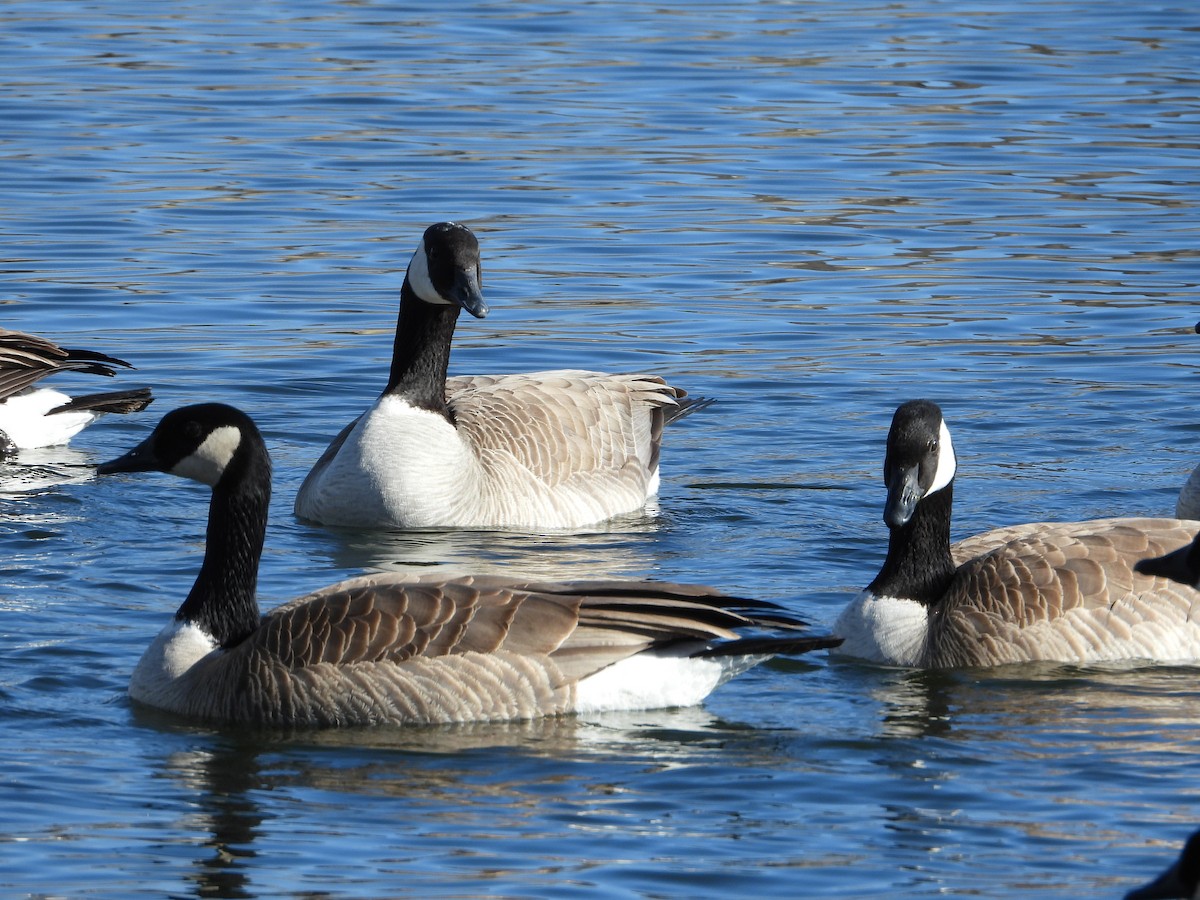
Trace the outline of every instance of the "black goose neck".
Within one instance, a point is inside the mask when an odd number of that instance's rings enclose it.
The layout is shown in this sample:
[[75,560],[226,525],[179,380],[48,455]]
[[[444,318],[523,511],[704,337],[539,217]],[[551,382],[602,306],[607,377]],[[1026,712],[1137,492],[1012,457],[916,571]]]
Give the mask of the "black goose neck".
[[271,468],[269,458],[260,438],[246,439],[252,446],[241,446],[213,490],[210,504],[204,561],[189,595],[177,613],[177,618],[195,623],[211,635],[222,648],[229,648],[239,643],[259,626],[260,614],[256,598],[258,568],[264,544],[271,490]]
[[876,595],[916,600],[927,605],[935,605],[945,593],[956,570],[950,551],[950,530],[953,483],[921,499],[906,525],[890,530],[888,553],[882,568],[868,589]]
[[384,393],[403,397],[415,406],[448,415],[445,399],[445,386],[452,340],[460,309],[454,304],[431,304],[419,299],[406,277],[401,289],[401,297],[389,383]]

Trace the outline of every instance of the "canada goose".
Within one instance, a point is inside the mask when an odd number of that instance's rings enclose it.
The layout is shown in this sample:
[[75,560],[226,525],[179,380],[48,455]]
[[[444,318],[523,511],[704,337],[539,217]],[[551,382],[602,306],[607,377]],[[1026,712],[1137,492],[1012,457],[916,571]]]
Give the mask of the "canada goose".
[[[222,404],[201,404],[169,412],[145,441],[122,457],[98,467],[98,473],[164,471],[212,486],[205,557],[195,584],[173,620],[144,653],[131,679],[130,696],[146,704],[196,718],[277,726],[339,726],[384,723],[409,724],[518,719],[557,714],[696,704],[728,678],[775,654],[800,654],[839,643],[827,637],[781,635],[802,625],[770,603],[729,598],[709,588],[645,582],[524,583],[495,576],[454,578],[366,575],[326,587],[260,615],[254,592],[270,500],[270,459],[258,429],[244,413]],[[767,636],[738,637],[742,628],[767,629]]]
[[1125,900],[1200,900],[1200,831],[1191,834],[1177,860],[1156,879],[1139,888],[1132,890],[1126,894]]
[[658,491],[660,447],[664,425],[703,405],[657,376],[563,370],[511,375],[446,377],[451,343],[460,309],[482,319],[489,311],[481,292],[479,246],[474,233],[459,223],[439,223],[428,227],[408,266],[403,285],[389,381],[379,400],[338,434],[303,481],[293,508],[298,517],[326,525],[372,527],[578,528],[642,508]]
[[884,475],[888,493],[883,515],[891,533],[886,560],[876,578],[842,613],[833,631],[845,640],[839,653],[887,664],[934,668],[990,665],[1037,660],[1082,663],[1134,660],[1200,661],[1200,594],[1191,588],[1133,573],[1139,558],[1175,549],[1188,541],[1195,524],[1173,519],[1124,518],[1074,523],[1038,523],[1003,528],[970,538],[958,550],[960,562],[955,562],[949,540],[955,460],[950,434],[936,403],[916,399],[897,408],[887,440]]
[[90,394],[73,399],[61,392],[45,388],[31,389],[41,379],[60,372],[73,371],[112,377],[116,367],[132,368],[128,362],[93,351],[62,348],[42,337],[0,328],[0,453],[64,444],[99,415],[106,412],[127,413],[141,411],[153,401],[148,388]]

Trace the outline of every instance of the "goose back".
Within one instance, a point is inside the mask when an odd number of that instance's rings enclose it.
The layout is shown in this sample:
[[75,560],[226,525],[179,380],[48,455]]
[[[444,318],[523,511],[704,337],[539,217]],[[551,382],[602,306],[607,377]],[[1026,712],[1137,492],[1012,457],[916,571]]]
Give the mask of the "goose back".
[[1175,518],[1194,520],[1200,520],[1200,465],[1197,465],[1192,471],[1181,489],[1177,502],[1175,513]]
[[[1189,542],[1193,529],[1182,519],[1114,519],[1069,523],[1041,523],[1022,526],[1020,536],[1012,536],[960,565],[930,620],[926,657],[921,664],[933,667],[981,666],[1040,660],[1091,663],[1130,660],[1186,661],[1200,659],[1200,593],[1189,587],[1135,573],[1134,566],[1142,558],[1168,552]],[[975,538],[981,547],[991,532]]]

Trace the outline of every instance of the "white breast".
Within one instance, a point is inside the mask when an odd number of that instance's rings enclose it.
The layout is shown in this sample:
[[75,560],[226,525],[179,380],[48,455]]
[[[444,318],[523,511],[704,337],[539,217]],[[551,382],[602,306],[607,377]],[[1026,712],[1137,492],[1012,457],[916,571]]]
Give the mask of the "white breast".
[[888,597],[878,597],[868,591],[864,591],[842,611],[833,629],[834,636],[845,639],[843,644],[830,652],[883,664],[903,666],[923,666],[929,623],[928,607],[918,601]]
[[454,524],[446,520],[447,513],[479,493],[478,464],[472,460],[455,428],[441,415],[411,406],[404,398],[388,395],[380,398],[360,419],[328,466],[303,488],[295,509],[301,516],[332,525],[374,527],[394,525],[422,527]]
[[133,673],[129,689],[130,696],[135,700],[164,709],[181,709],[185,692],[180,682],[197,663],[210,654],[219,651],[212,637],[193,623],[173,620],[158,635],[144,653]]

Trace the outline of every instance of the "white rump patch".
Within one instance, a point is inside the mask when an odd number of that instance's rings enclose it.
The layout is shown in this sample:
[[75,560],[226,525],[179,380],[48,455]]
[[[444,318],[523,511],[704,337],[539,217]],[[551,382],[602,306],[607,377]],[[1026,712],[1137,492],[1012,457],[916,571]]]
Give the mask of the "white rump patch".
[[956,460],[950,432],[943,419],[940,428],[938,466],[934,479],[925,495],[927,496],[947,486],[954,478],[956,471]]
[[450,301],[443,298],[434,287],[429,273],[426,247],[423,238],[410,262],[407,275],[411,286],[418,297],[431,304],[446,305],[451,305]]
[[198,448],[178,463],[171,469],[171,473],[183,477],[192,479],[211,486],[216,485],[240,445],[242,436],[240,429],[235,426],[227,425],[213,430]]
[[844,643],[830,652],[834,654],[863,659],[882,664],[914,667],[923,665],[929,621],[929,609],[919,601],[889,597],[879,597],[864,590],[840,615],[833,629],[834,636],[844,639]]
[[62,445],[97,417],[93,411],[71,411],[48,416],[48,411],[68,402],[71,397],[56,390],[42,388],[13,396],[0,403],[0,428],[19,449],[29,449]]
[[735,657],[693,658],[687,655],[700,649],[705,645],[698,643],[671,650],[645,651],[614,664],[584,679],[577,685],[574,712],[591,713],[618,710],[653,709],[697,705],[716,688],[734,675],[767,657]]

